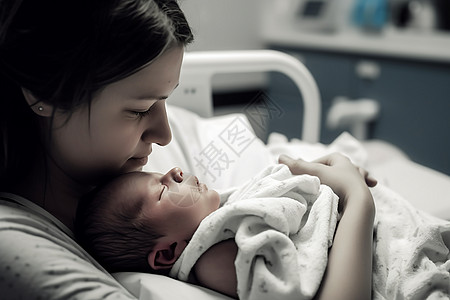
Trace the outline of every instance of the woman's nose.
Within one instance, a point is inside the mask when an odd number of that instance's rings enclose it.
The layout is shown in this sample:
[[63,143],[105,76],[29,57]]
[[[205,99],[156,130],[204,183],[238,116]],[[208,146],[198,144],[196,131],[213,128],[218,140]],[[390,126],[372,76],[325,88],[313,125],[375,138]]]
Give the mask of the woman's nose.
[[142,135],[142,140],[148,144],[155,143],[161,146],[164,146],[170,143],[172,136],[170,126],[168,120],[166,109],[164,101],[160,100],[160,102],[155,104],[157,106],[155,110],[148,118],[145,129]]
[[173,182],[180,183],[183,181],[183,174],[181,169],[177,167],[175,167],[169,171],[164,175],[161,178],[161,182],[164,184],[168,185]]

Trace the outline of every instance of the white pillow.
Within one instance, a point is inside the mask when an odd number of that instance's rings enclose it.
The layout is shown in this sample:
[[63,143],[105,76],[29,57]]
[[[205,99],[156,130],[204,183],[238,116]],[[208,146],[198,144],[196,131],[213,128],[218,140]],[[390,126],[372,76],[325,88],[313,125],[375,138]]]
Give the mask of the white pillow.
[[201,182],[206,183],[209,188],[220,189],[243,184],[268,165],[276,161],[263,142],[257,138],[246,116],[238,113],[208,118],[202,118],[186,109],[168,105],[167,110],[173,138],[170,144],[164,147],[154,146],[148,162],[143,171],[154,171],[164,173],[174,167],[180,167],[183,171],[195,174]]
[[145,273],[125,272],[119,272],[112,275],[132,294],[139,299],[144,300],[169,300],[173,299],[196,300],[226,300],[233,299],[211,290],[205,288],[180,281],[165,276]]

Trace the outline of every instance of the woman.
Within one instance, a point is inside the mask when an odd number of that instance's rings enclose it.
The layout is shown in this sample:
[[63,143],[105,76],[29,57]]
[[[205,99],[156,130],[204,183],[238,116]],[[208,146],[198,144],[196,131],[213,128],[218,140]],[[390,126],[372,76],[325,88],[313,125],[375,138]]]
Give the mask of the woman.
[[[1,109],[1,191],[10,194],[3,194],[0,210],[1,269],[6,271],[0,279],[0,290],[9,298],[35,299],[37,295],[43,298],[103,298],[107,295],[117,295],[125,299],[132,297],[98,266],[91,265],[90,259],[70,237],[78,198],[107,177],[120,173],[141,169],[152,150],[152,144],[166,145],[172,140],[165,109],[165,100],[178,84],[184,48],[193,38],[188,24],[176,1],[123,0],[69,1],[4,0],[0,2],[0,61],[1,79],[0,98],[5,109]],[[93,280],[88,288],[82,283],[89,279]]]
[[[0,172],[0,199],[0,289],[4,299],[133,299],[131,295],[123,288],[73,240],[71,230],[79,197],[107,178],[120,173],[138,170],[145,164],[153,143],[165,145],[171,140],[164,101],[177,85],[184,46],[192,41],[192,34],[185,18],[175,0],[74,0],[70,1],[30,0],[0,0],[0,96],[2,107],[0,114],[2,146],[0,152],[1,161]],[[315,172],[301,162],[284,160],[294,173]],[[365,234],[354,249],[367,250],[368,238]],[[370,221],[372,209],[368,209],[368,222],[364,222],[364,234],[371,231]],[[323,284],[323,296],[329,291],[337,291],[335,285]],[[340,270],[338,265],[330,268],[328,277],[336,277]],[[351,194],[350,198],[366,198],[368,192],[363,188],[361,193]],[[361,287],[367,291],[367,277],[359,276],[357,282],[366,282]],[[356,259],[367,259],[368,253],[362,251]],[[351,225],[341,221],[340,229]],[[342,249],[350,241],[343,238]],[[331,163],[331,170],[340,171]],[[346,177],[336,173],[337,179]],[[366,271],[366,266],[355,264]],[[348,185],[344,189],[347,195]]]
[[[7,91],[2,91],[1,99],[7,110],[2,110],[2,190],[17,193],[48,210],[70,228],[77,198],[106,175],[139,169],[145,162],[145,157],[151,153],[151,143],[166,145],[171,137],[166,117],[164,100],[177,85],[184,46],[193,39],[187,23],[175,1],[80,1],[73,1],[72,5],[55,3],[51,1],[23,1],[21,5],[14,1],[9,1],[16,12],[15,16],[8,15],[8,2],[2,3],[3,16],[1,53],[3,77]],[[64,206],[59,205],[64,198]]]

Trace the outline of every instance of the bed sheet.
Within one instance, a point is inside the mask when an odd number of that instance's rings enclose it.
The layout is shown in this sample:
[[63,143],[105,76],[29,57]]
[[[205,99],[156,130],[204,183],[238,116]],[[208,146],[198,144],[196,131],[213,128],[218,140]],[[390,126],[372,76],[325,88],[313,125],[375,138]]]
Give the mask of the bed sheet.
[[450,220],[450,177],[442,173],[412,161],[403,153],[392,145],[381,141],[369,141],[362,144],[367,153],[369,158],[367,167],[376,178],[382,183],[398,193],[419,209],[429,213],[440,218]]
[[[244,183],[266,166],[275,162],[281,153],[309,160],[337,151],[347,155],[354,163],[367,168],[373,168],[378,166],[377,172],[384,176],[381,162],[397,162],[397,168],[408,166],[417,171],[405,155],[399,151],[390,151],[386,153],[375,151],[378,156],[372,163],[369,157],[371,153],[358,141],[345,132],[329,145],[305,143],[299,140],[288,141],[282,134],[271,134],[267,145],[257,139],[246,117],[241,114],[235,114],[205,119],[181,108],[168,105],[168,115],[173,134],[173,141],[163,149],[155,146],[144,171],[166,172],[175,166],[181,167],[183,171],[196,174],[202,182],[219,191]],[[215,299],[229,299],[229,298],[208,290],[162,276],[136,273],[121,273],[114,275],[123,285],[139,298],[156,300],[181,298],[189,300],[192,294],[194,299],[202,300]],[[425,186],[429,183],[417,180]],[[382,178],[383,183],[390,176]],[[431,180],[444,178],[437,176]],[[384,152],[388,148],[382,148]],[[373,147],[369,149],[378,149]]]

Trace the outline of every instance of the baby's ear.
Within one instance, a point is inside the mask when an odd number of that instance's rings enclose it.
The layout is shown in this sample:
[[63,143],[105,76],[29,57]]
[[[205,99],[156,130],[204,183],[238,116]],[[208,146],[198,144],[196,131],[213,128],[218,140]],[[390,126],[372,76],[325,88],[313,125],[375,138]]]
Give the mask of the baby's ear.
[[179,257],[184,249],[187,245],[187,241],[180,241],[171,243],[171,244],[160,241],[155,246],[152,251],[148,255],[148,263],[152,269],[157,270],[170,269]]

